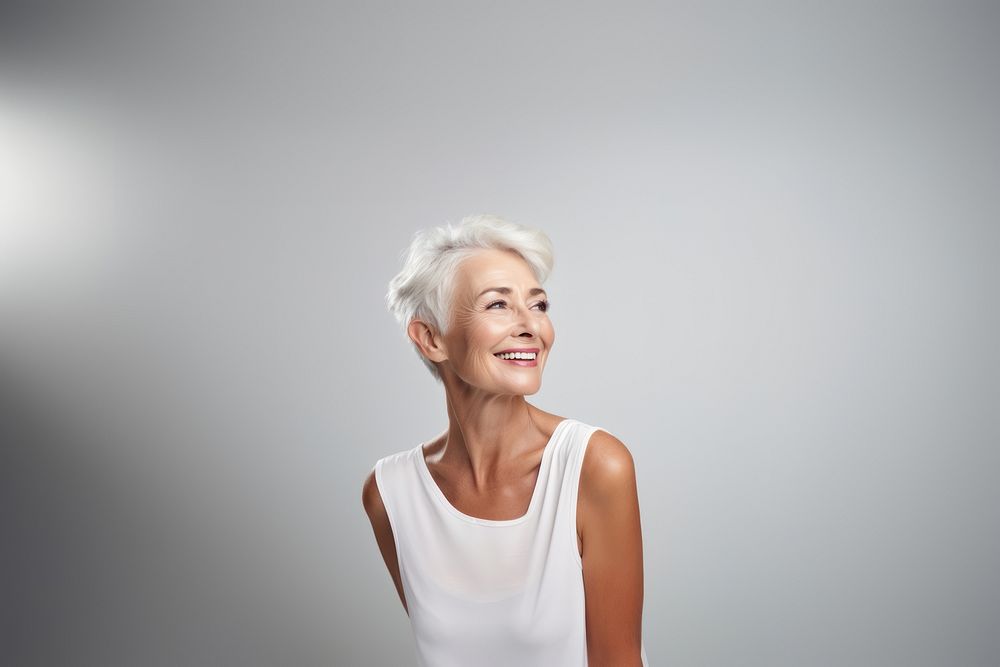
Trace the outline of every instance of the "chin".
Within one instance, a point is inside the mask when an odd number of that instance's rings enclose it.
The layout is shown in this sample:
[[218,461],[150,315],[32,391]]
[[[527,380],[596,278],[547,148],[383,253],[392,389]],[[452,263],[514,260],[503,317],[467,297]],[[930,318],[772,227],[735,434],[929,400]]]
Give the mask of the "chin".
[[520,383],[508,384],[502,387],[502,392],[511,394],[528,396],[537,393],[541,387],[541,381],[537,382]]

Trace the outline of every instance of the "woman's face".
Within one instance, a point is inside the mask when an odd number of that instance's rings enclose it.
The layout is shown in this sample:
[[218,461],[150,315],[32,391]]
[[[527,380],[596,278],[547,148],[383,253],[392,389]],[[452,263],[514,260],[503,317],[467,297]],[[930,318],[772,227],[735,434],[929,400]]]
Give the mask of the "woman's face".
[[[511,251],[486,249],[463,261],[457,272],[451,324],[447,335],[443,337],[447,358],[443,363],[468,384],[496,394],[530,395],[540,390],[542,371],[555,338],[554,329],[548,315],[548,299],[528,265],[520,256]],[[497,354],[512,349],[535,352],[535,360],[505,360]]]

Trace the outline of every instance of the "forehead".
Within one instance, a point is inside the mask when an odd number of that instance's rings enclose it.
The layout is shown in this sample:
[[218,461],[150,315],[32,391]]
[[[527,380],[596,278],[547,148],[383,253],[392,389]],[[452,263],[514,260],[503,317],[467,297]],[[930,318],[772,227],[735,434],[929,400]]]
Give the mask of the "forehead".
[[478,293],[483,288],[495,285],[507,285],[516,286],[522,283],[531,288],[537,284],[537,280],[528,264],[518,255],[512,251],[508,251],[493,249],[485,249],[466,259],[460,266],[458,273],[458,278],[466,289]]

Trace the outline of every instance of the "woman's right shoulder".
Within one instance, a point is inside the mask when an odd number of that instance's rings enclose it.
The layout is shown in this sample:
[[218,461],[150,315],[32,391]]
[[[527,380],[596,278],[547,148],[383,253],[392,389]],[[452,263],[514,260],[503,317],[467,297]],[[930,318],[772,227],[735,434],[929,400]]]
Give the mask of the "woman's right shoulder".
[[382,474],[385,470],[385,464],[387,460],[393,460],[408,452],[404,451],[379,459],[366,476],[363,485],[362,498],[365,510],[371,524],[378,547],[404,608],[408,612],[407,604],[401,578],[398,553],[395,536],[390,515],[391,507],[387,509],[378,486]]
[[381,514],[385,512],[384,505],[378,486],[378,478],[396,467],[405,463],[421,452],[422,444],[414,447],[396,452],[382,457],[374,463],[364,479],[362,487],[362,498],[365,509],[370,514],[374,513]]
[[374,466],[364,479],[362,490],[362,500],[365,511],[371,518],[385,516],[386,512],[384,504],[377,483],[375,467]]

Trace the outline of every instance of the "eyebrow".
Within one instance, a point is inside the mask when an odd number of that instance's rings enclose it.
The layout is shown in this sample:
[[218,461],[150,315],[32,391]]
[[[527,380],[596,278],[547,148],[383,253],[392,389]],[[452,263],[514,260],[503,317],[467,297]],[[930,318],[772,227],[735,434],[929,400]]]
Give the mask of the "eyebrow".
[[[477,297],[477,299],[487,293],[492,291],[507,295],[513,291],[508,287],[490,287],[482,291]],[[528,294],[532,296],[538,294],[547,294],[544,289],[537,287],[529,290]]]

